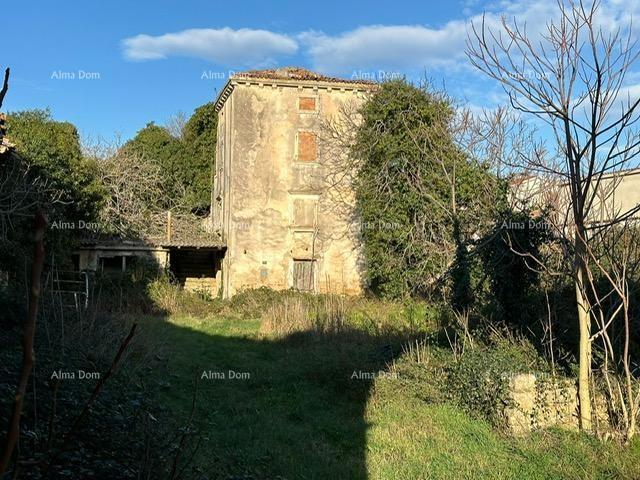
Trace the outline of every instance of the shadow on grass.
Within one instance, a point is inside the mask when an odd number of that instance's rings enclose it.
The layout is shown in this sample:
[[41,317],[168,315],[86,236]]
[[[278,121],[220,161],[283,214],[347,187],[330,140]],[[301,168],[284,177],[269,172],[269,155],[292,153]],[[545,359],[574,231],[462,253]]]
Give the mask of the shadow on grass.
[[[37,367],[25,406],[22,424],[24,441],[19,454],[22,478],[139,478],[147,472],[160,472],[148,478],[237,479],[368,479],[366,406],[377,376],[389,374],[389,363],[402,353],[402,343],[411,340],[408,334],[374,334],[345,329],[335,333],[301,332],[277,339],[261,337],[257,320],[223,319],[198,320],[191,317],[172,316],[149,296],[149,281],[120,278],[97,284],[91,311],[75,316],[43,301],[36,340]],[[59,435],[68,430],[71,421],[87,402],[96,381],[76,378],[52,382],[52,372],[105,372],[132,320],[139,322],[136,337],[118,375],[109,380],[72,441],[50,469],[44,467],[52,452],[60,449]],[[20,365],[19,328],[0,336],[0,407],[1,433],[2,437]],[[190,442],[181,446],[180,433],[174,427],[190,424]],[[180,476],[171,476],[172,460],[181,449],[177,465]],[[189,420],[195,382],[197,391],[193,423]],[[147,452],[148,445],[166,445],[167,452]],[[194,445],[200,446],[191,462]],[[144,418],[158,418],[155,425]],[[54,431],[52,444],[47,439]],[[162,416],[155,414],[161,406]]]
[[393,357],[401,353],[401,337],[373,337],[356,330],[326,335],[313,332],[296,333],[280,340],[260,339],[257,321],[212,320],[195,323],[193,319],[175,318],[170,321],[148,322],[145,326],[164,339],[169,348],[160,376],[167,381],[161,384],[158,395],[175,417],[186,417],[191,404],[194,380],[198,383],[196,422],[203,441],[196,461],[210,472],[210,478],[295,479],[367,479],[366,444],[368,424],[365,417],[365,408],[376,377],[380,375],[394,375],[387,370]]

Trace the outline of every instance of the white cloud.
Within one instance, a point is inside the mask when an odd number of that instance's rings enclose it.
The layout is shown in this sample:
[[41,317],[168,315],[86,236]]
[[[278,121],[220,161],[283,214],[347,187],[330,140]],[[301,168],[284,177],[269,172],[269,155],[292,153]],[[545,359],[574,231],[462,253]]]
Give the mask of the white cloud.
[[[364,26],[336,35],[329,35],[315,31],[305,32],[298,37],[305,46],[313,66],[318,70],[343,74],[360,69],[394,69],[419,71],[436,68],[463,68],[468,65],[465,55],[467,34],[472,23],[479,26],[483,18],[480,14],[471,15],[471,9],[465,8],[466,18],[451,20],[439,26],[409,25],[378,25]],[[547,33],[546,28],[548,22],[559,17],[559,10],[556,0],[518,0],[514,1],[500,1],[484,6],[487,11],[484,16],[485,25],[495,31],[500,31],[501,17],[505,17],[508,23],[516,20],[521,27],[526,25],[526,30],[531,39]],[[640,11],[640,0],[602,0],[596,18],[597,23],[606,33],[629,22],[629,16]],[[466,0],[465,7],[471,6],[477,11],[480,7],[476,0]]]
[[441,28],[437,29],[416,25],[400,25],[390,26],[380,25],[364,26],[337,36],[329,36],[319,32],[305,32],[299,36],[302,43],[307,47],[307,51],[315,68],[322,71],[343,73],[363,68],[376,69],[403,68],[423,69],[427,66],[448,64],[464,55],[465,25],[464,21],[451,21]]
[[[481,74],[469,64],[465,54],[467,36],[471,24],[479,25],[483,17],[476,12],[487,9],[484,19],[486,26],[498,32],[502,15],[510,22],[516,20],[521,26],[526,25],[527,34],[532,38],[538,38],[546,32],[546,24],[560,15],[556,0],[491,0],[487,3],[480,0],[463,0],[466,11],[465,17],[450,20],[440,25],[366,25],[332,35],[319,31],[282,34],[267,30],[222,28],[218,29],[192,29],[155,36],[142,34],[123,40],[124,56],[133,60],[155,60],[179,55],[201,58],[229,67],[243,67],[258,68],[278,63],[284,57],[295,55],[302,46],[302,53],[295,59],[322,73],[383,79],[400,77],[405,74],[417,78],[426,70],[430,76],[439,68],[449,75],[476,80]],[[629,15],[640,13],[640,0],[601,0],[596,22],[607,31],[628,23]]]
[[155,36],[143,34],[124,39],[122,43],[125,57],[131,60],[154,60],[163,59],[173,56],[188,56],[200,58],[221,64],[230,65],[262,65],[274,62],[276,57],[294,54],[298,51],[298,43],[289,36],[264,30],[243,28],[236,30],[226,27],[219,29],[191,29]]

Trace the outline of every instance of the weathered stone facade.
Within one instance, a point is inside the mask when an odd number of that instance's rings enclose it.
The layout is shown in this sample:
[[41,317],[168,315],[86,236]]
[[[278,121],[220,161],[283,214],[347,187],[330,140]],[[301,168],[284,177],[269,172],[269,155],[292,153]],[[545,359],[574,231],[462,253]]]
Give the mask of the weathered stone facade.
[[303,290],[357,294],[362,291],[362,262],[359,238],[352,209],[337,208],[333,196],[327,194],[328,154],[320,139],[324,122],[341,114],[341,104],[350,103],[362,104],[375,86],[371,84],[324,77],[302,69],[283,69],[251,72],[231,77],[215,103],[219,113],[217,146],[212,204],[212,221],[227,248],[222,265],[223,296],[227,298],[244,289],[265,286],[276,289],[296,288]]

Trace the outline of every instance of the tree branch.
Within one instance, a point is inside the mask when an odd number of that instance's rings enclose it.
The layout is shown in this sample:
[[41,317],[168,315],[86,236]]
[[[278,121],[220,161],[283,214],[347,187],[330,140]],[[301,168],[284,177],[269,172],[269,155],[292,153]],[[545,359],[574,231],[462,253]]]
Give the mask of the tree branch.
[[2,107],[3,101],[6,94],[8,90],[9,84],[10,68],[6,68],[4,76],[4,80],[2,89],[0,91],[0,108]]

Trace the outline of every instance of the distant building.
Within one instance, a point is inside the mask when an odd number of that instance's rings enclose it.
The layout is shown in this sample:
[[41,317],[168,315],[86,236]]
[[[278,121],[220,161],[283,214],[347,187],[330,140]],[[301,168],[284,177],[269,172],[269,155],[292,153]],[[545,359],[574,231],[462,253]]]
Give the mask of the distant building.
[[[361,250],[359,239],[358,222],[351,207],[339,205],[334,195],[328,194],[331,154],[324,148],[321,137],[323,123],[340,115],[342,106],[346,104],[362,104],[376,87],[373,82],[327,77],[299,68],[242,72],[230,78],[216,100],[216,108],[219,114],[212,205],[213,229],[218,232],[225,250],[220,250],[221,285],[225,299],[242,290],[264,286],[276,289],[293,289],[316,292],[360,293],[363,287]],[[348,197],[353,194],[342,192]]]
[[[591,188],[597,188],[593,201],[589,207],[589,214],[586,220],[589,225],[593,226],[605,224],[628,217],[636,221],[640,218],[640,168],[608,172],[601,175],[594,175]],[[545,211],[552,223],[557,227],[561,226],[570,227],[573,214],[570,185],[566,182],[534,175],[514,177],[510,185],[512,202],[516,208],[524,208],[530,210],[535,217]]]

